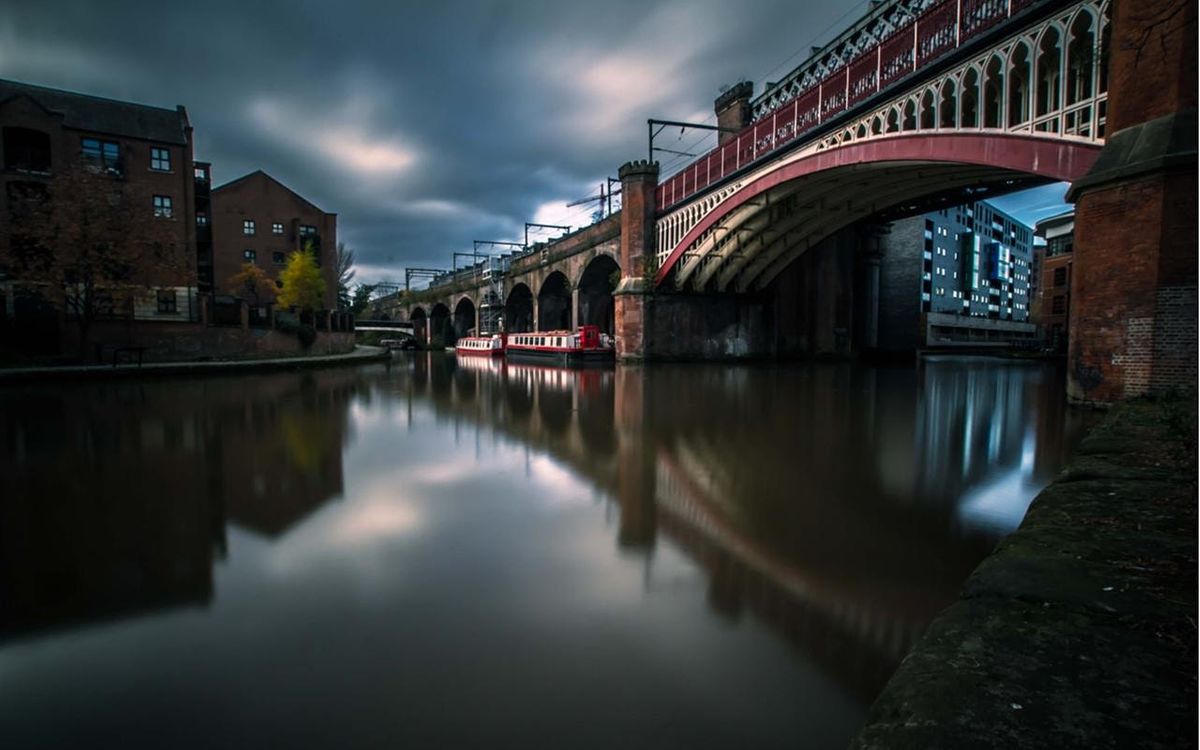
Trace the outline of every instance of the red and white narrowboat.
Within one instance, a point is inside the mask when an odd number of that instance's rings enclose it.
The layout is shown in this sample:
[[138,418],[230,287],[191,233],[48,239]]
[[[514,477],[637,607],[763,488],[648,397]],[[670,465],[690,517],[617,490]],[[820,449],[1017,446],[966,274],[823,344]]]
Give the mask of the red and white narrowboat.
[[563,364],[576,364],[609,362],[614,360],[614,349],[612,339],[606,334],[601,333],[596,325],[584,325],[574,332],[564,330],[554,331],[513,333],[507,335],[506,356],[511,359],[539,360]]
[[490,356],[503,356],[505,349],[505,341],[502,335],[497,334],[492,336],[466,337],[458,339],[455,345],[454,350],[457,355]]

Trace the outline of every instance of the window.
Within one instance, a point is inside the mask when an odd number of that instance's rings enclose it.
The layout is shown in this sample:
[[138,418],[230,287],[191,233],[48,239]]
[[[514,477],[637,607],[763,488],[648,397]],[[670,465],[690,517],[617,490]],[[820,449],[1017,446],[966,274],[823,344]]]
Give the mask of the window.
[[209,182],[209,172],[207,167],[198,166],[194,168],[194,180],[197,182]]
[[283,224],[277,222],[272,224],[272,235],[283,235],[284,231]]
[[170,153],[168,149],[163,148],[151,147],[151,169],[157,171],[171,171]]
[[243,234],[247,236],[251,236],[255,235],[256,231],[255,220],[243,220]]
[[4,127],[3,132],[3,146],[5,158],[5,169],[24,172],[49,173],[51,165],[51,146],[49,134],[36,130],[17,127]]
[[172,198],[168,196],[155,195],[153,198],[154,216],[158,218],[172,218],[173,212]]
[[1065,286],[1067,282],[1067,270],[1065,267],[1062,267],[1054,269],[1054,287],[1060,287]]
[[316,235],[316,227],[309,225],[301,225],[300,228],[299,233],[301,237],[310,237]]
[[116,174],[121,174],[120,162],[120,152],[118,143],[89,138],[82,138],[82,154],[84,161],[89,163],[100,169]]
[[161,314],[173,314],[177,312],[177,291],[174,289],[161,289],[157,291],[157,311]]
[[202,212],[198,212],[196,217],[196,221],[197,225],[203,227],[208,225],[209,221],[206,213]]
[[256,251],[252,249],[244,249],[243,256],[244,262],[254,264],[252,263],[256,263]]
[[274,264],[278,265],[282,265],[286,263],[285,252],[276,251],[272,253],[272,260]]
[[1066,310],[1066,300],[1065,296],[1058,295],[1060,296],[1054,296],[1052,300],[1052,314],[1064,314]]

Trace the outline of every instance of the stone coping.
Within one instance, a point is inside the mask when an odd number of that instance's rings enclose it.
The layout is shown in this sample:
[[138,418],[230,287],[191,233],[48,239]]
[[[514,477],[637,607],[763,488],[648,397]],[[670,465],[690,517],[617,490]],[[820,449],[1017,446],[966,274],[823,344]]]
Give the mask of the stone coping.
[[1196,401],[1192,398],[1119,405],[1084,441],[1070,465],[1033,502],[1022,524],[971,574],[958,601],[938,616],[878,697],[851,748],[1144,748],[1195,747],[1197,735],[1197,532]]
[[0,368],[0,386],[17,383],[34,383],[65,380],[98,380],[118,378],[153,378],[160,377],[226,375],[252,372],[351,365],[387,360],[391,355],[389,351],[380,347],[357,345],[353,351],[341,354],[236,360],[178,362],[106,365],[55,366]]

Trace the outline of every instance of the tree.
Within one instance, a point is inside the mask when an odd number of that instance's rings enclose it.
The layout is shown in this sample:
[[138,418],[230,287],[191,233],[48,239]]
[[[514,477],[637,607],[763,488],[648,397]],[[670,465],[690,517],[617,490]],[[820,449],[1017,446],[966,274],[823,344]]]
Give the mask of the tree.
[[369,305],[371,295],[375,289],[374,285],[359,284],[354,290],[349,308],[352,313],[356,316],[360,316],[365,312]]
[[252,300],[255,306],[261,306],[264,302],[273,300],[276,295],[276,287],[263,269],[255,264],[247,262],[243,264],[239,272],[229,277],[226,281],[226,290],[231,294]]
[[354,251],[348,248],[344,242],[339,242],[336,247],[335,254],[335,271],[337,282],[337,291],[338,309],[343,310],[350,309],[352,302],[350,286],[357,272],[353,269],[354,261]]
[[150,194],[113,171],[80,160],[57,167],[50,182],[10,182],[8,186],[10,221],[0,226],[4,241],[0,243],[0,265],[21,293],[40,296],[56,306],[79,326],[80,359],[86,359],[92,326],[99,318],[132,314],[136,296],[153,287],[193,286],[195,270],[190,267],[177,222],[183,217],[173,215],[172,207],[155,205]]
[[281,275],[282,287],[277,298],[278,304],[283,307],[297,307],[303,312],[311,312],[322,308],[326,284],[317,265],[311,246],[306,244],[303,250],[292,252]]

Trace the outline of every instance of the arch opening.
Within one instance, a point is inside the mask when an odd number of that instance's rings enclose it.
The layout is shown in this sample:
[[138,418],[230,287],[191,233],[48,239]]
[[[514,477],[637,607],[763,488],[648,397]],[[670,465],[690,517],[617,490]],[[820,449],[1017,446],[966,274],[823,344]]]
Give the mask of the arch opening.
[[528,332],[533,331],[533,298],[529,287],[523,283],[518,283],[510,290],[504,309],[504,330],[511,333]]
[[413,334],[416,339],[421,342],[425,342],[427,338],[427,323],[428,325],[427,314],[423,308],[417,307],[410,313],[409,320],[413,326]]
[[571,328],[571,302],[572,298],[570,285],[565,275],[555,270],[545,279],[538,294],[537,327],[538,331],[565,330]]
[[600,255],[589,262],[580,278],[578,286],[578,301],[577,320],[580,325],[596,325],[603,331],[612,335],[615,331],[613,293],[620,278],[620,268],[614,259],[607,255]]
[[453,330],[455,339],[461,338],[472,335],[477,327],[476,306],[470,298],[464,297],[457,304],[454,311]]
[[440,348],[453,345],[454,341],[453,323],[450,309],[444,303],[438,303],[432,308],[429,319],[430,345],[436,348]]

